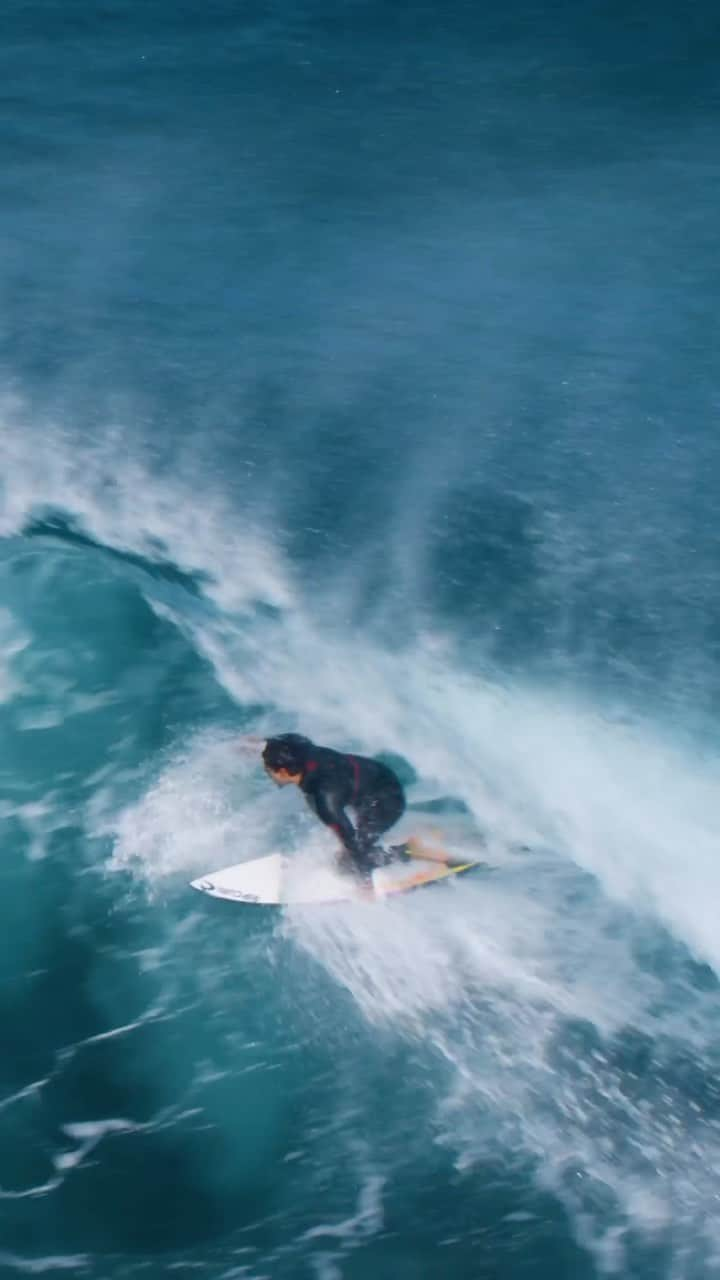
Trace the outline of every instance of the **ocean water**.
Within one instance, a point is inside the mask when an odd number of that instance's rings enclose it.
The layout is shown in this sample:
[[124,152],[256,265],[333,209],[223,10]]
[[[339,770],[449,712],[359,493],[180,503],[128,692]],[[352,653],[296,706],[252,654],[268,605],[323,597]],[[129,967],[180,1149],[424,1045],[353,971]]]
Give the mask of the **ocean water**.
[[[700,1280],[720,1273],[720,862],[719,332],[716,10],[710,4],[420,1],[407,6],[374,0],[174,0],[7,0],[0,51],[0,825],[0,1276],[65,1273],[86,1280],[367,1280]],[[408,787],[407,830],[441,831],[452,849],[484,852],[494,871],[383,906],[274,913],[203,900],[187,887],[193,876],[280,848],[299,858],[330,857],[331,843],[293,794],[272,789],[239,737],[291,729],[393,762]]]

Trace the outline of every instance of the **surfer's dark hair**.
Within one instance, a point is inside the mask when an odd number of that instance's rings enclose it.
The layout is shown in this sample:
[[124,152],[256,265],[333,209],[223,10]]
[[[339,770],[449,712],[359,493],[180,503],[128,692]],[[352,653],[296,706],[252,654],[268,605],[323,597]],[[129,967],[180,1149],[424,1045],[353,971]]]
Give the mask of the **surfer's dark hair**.
[[267,739],[262,755],[264,765],[273,770],[286,769],[291,773],[302,772],[312,749],[312,743],[307,737],[296,733],[287,733]]

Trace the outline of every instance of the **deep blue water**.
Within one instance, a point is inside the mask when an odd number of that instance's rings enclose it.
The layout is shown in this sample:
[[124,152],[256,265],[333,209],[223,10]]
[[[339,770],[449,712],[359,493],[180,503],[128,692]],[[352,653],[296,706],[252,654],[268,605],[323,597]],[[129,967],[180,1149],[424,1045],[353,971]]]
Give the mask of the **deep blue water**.
[[[718,131],[717,14],[711,5],[472,3],[96,1],[7,3],[0,47],[0,886],[0,1274],[284,1280],[700,1279],[720,1272],[718,733],[720,698]],[[187,881],[220,865],[280,848],[312,860],[332,848],[293,795],[275,792],[237,737],[289,729],[392,760],[408,785],[409,828],[440,831],[456,849],[485,848],[493,873],[380,907],[274,914],[199,900]]]

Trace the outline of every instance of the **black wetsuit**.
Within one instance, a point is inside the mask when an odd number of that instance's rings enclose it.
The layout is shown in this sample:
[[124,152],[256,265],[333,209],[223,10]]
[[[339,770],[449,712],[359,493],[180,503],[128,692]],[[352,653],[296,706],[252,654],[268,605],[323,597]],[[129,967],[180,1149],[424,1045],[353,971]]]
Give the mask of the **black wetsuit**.
[[[380,762],[364,757],[345,754],[329,749],[312,745],[304,765],[300,786],[308,803],[321,821],[335,831],[342,843],[353,869],[366,877],[386,858],[385,850],[378,844],[378,837],[398,821],[405,809],[405,799],[402,785],[392,770]],[[348,806],[354,811],[355,825],[350,821],[345,811]]]

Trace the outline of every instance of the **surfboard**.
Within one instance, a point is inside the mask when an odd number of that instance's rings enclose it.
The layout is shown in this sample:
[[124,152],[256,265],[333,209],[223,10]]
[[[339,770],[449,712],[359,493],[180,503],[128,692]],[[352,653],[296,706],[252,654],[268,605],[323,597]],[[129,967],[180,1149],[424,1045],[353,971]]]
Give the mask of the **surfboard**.
[[[323,904],[369,900],[368,889],[349,875],[344,875],[330,866],[308,865],[303,858],[289,859],[276,853],[223,868],[190,882],[192,888],[213,897],[246,904],[273,906]],[[375,899],[380,900],[454,877],[488,864],[471,861],[451,866],[418,859],[390,864],[373,870],[372,885]]]

